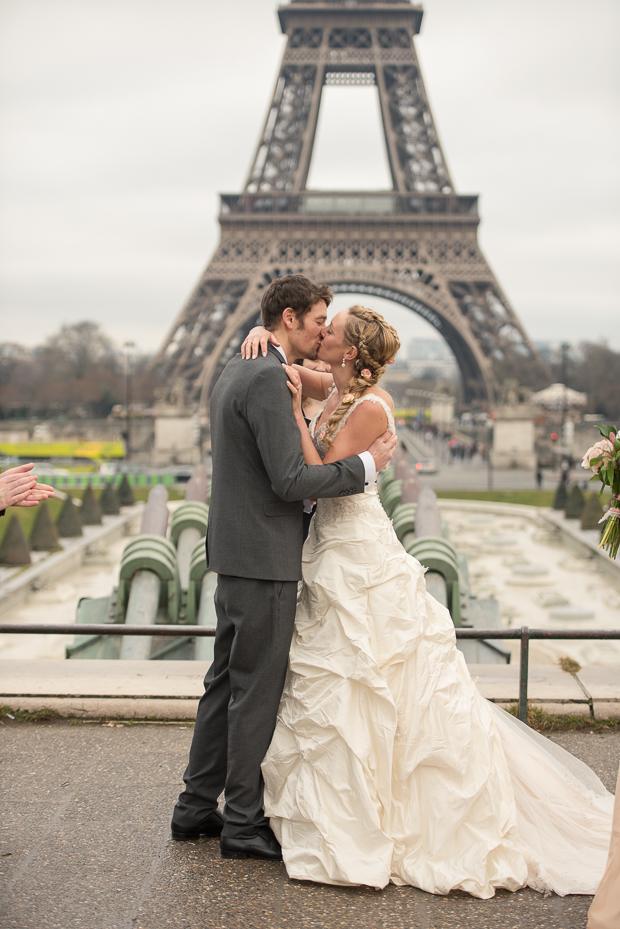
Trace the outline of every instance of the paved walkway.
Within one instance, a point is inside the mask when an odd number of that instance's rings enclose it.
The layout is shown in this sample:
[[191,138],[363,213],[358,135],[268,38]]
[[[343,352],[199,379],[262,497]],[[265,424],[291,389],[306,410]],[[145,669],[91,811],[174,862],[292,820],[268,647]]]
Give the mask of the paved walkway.
[[[282,864],[221,860],[216,839],[173,844],[167,827],[192,738],[192,727],[178,723],[119,725],[74,720],[40,724],[9,722],[0,727],[0,755],[3,769],[1,803],[4,824],[0,861],[6,896],[0,905],[0,929],[419,929],[584,929],[590,897],[545,898],[528,890],[512,894],[500,891],[491,901],[479,901],[457,892],[440,898],[409,888],[389,887],[380,892],[359,888],[337,888],[288,880]],[[620,757],[620,733],[586,731],[555,734],[554,739],[592,766],[610,789],[614,788]]]

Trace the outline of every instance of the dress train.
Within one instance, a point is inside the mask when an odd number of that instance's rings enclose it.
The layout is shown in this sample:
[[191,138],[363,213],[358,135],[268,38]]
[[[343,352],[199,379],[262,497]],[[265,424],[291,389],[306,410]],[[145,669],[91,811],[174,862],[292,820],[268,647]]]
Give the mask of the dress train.
[[457,649],[454,627],[448,611],[426,592],[423,567],[404,551],[380,503],[375,486],[358,496],[320,500],[303,553],[303,582],[286,681],[273,740],[263,764],[266,814],[281,845],[289,877],[333,884],[384,887],[389,881],[444,895],[457,888],[480,898],[492,897],[497,887],[514,891],[526,885],[543,892],[594,894],[604,870],[610,838],[613,799],[590,768],[482,697],[472,681],[462,653]]

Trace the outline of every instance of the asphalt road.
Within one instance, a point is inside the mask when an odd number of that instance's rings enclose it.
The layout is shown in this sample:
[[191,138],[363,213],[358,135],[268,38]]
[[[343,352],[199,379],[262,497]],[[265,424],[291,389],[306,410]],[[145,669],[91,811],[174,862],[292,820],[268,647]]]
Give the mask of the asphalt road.
[[[289,880],[282,865],[250,861],[227,861],[220,859],[217,839],[174,844],[169,837],[169,821],[188,753],[193,727],[181,724],[142,724],[118,726],[65,721],[46,724],[8,723],[0,727],[0,756],[3,770],[1,794],[3,829],[0,864],[6,894],[0,906],[1,929],[367,929],[562,929],[584,929],[591,897],[544,897],[526,889],[515,894],[499,891],[492,900],[480,901],[458,892],[443,898],[391,885],[381,892],[363,888],[339,888]],[[595,769],[608,788],[614,789],[620,756],[620,733],[584,731],[551,736]]]

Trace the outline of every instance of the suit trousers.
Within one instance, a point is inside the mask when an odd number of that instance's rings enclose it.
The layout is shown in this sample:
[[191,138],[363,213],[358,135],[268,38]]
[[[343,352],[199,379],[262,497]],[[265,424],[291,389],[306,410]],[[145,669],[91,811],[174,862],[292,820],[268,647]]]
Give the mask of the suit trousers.
[[217,807],[219,795],[225,791],[224,824],[223,835],[231,837],[244,837],[254,835],[258,827],[269,824],[263,810],[263,781],[260,766],[271,741],[285,679],[296,611],[297,582],[264,580],[234,577],[220,574],[215,594],[217,621],[213,662],[204,680],[205,691],[199,703],[188,765],[184,775],[185,789],[180,795],[172,818],[178,826],[192,828]]

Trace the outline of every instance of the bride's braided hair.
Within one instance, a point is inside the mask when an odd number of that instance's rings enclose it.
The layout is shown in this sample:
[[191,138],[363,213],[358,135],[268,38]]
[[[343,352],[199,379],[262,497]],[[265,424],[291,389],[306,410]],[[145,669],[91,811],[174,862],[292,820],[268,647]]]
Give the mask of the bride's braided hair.
[[[379,380],[385,371],[387,364],[393,360],[400,346],[400,342],[396,330],[378,313],[357,304],[349,308],[344,328],[344,338],[347,345],[357,347],[358,355],[354,360],[354,373],[346,388],[344,396],[351,394],[356,400],[362,396],[368,388],[374,386]],[[327,421],[327,430],[322,439],[328,446],[332,444],[337,426],[351,405],[351,401],[345,404],[342,400]],[[370,371],[371,377],[361,377],[362,370]]]

